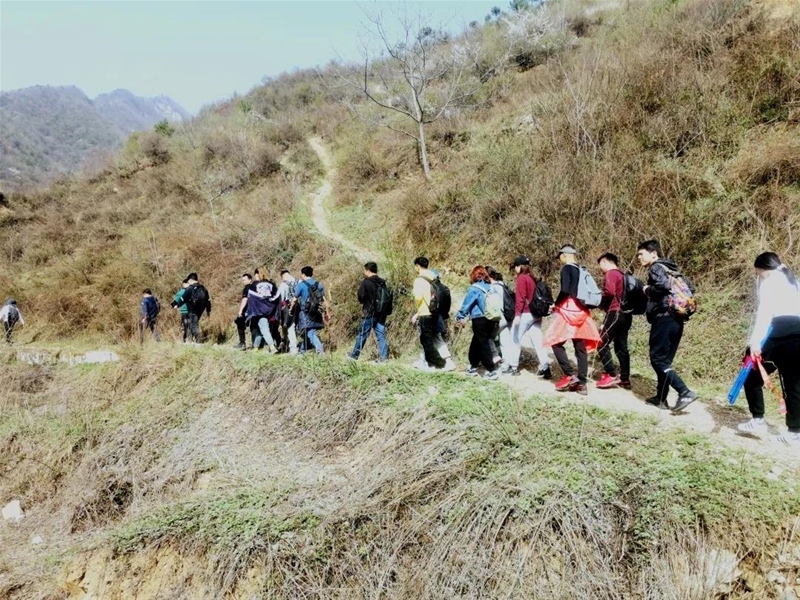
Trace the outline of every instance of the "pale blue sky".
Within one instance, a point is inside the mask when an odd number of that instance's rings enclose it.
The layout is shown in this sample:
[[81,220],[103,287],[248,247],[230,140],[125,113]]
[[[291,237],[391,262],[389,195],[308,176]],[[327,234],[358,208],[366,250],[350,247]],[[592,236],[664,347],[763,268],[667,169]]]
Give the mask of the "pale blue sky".
[[[169,95],[192,113],[207,103],[249,91],[266,75],[276,75],[284,71],[324,64],[339,54],[350,60],[358,57],[358,36],[365,19],[361,7],[393,9],[399,6],[394,2],[356,2],[340,0],[294,1],[151,1],[139,0],[73,1],[1,0],[0,5],[0,89],[9,90],[35,85],[76,85],[91,97],[122,87],[142,96]],[[408,4],[414,9],[421,7],[454,31],[473,19],[481,22],[492,6],[508,7],[507,0],[422,1]]]

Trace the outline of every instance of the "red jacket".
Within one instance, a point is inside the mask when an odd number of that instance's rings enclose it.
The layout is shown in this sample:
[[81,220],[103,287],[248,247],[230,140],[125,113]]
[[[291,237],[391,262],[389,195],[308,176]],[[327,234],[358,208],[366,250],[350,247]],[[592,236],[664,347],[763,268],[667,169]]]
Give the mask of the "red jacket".
[[522,273],[517,277],[515,291],[515,318],[520,316],[524,313],[531,313],[529,305],[533,298],[535,289],[535,279],[530,275]]

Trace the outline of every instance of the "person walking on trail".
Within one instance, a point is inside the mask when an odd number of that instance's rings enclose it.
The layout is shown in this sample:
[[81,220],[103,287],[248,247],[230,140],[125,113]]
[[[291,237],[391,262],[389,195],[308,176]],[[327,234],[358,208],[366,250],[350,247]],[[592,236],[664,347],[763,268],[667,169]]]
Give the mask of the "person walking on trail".
[[282,344],[280,349],[291,354],[298,354],[298,349],[296,331],[297,311],[297,307],[292,308],[293,301],[296,296],[297,279],[287,270],[281,270],[281,282],[278,288],[278,294],[280,298],[280,323]]
[[542,331],[542,325],[543,315],[532,315],[531,305],[537,286],[537,282],[531,271],[530,260],[526,257],[520,256],[515,259],[512,265],[516,278],[514,318],[511,324],[511,342],[503,373],[515,376],[520,374],[519,365],[523,339],[529,334],[539,362],[538,376],[544,379],[551,379],[550,358],[543,344]]
[[263,270],[256,269],[256,278],[247,289],[246,310],[246,319],[250,325],[253,350],[260,350],[263,346],[271,354],[277,353],[277,345],[274,339],[271,323],[277,321],[280,310],[277,289],[273,282],[269,281]]
[[386,339],[386,320],[392,311],[392,296],[385,280],[378,276],[378,265],[374,262],[367,262],[364,266],[364,276],[357,293],[358,302],[362,305],[362,321],[354,347],[349,357],[354,360],[358,359],[372,331],[374,330],[379,349],[379,362],[384,363],[388,360],[388,347]]
[[187,286],[180,300],[179,306],[187,305],[189,321],[189,335],[191,340],[197,344],[201,343],[199,322],[204,312],[210,316],[211,310],[211,303],[210,296],[207,289],[199,281],[198,274],[193,272],[186,277]]
[[[599,304],[601,297],[599,290],[586,269],[577,263],[577,250],[571,245],[565,245],[559,251],[558,258],[562,265],[560,273],[560,291],[555,301],[554,315],[553,320],[544,338],[544,347],[551,347],[564,375],[555,385],[556,391],[574,391],[581,395],[587,395],[588,367],[588,353],[594,351],[600,343],[600,334],[590,312],[589,306],[595,301]],[[573,343],[577,366],[577,375],[570,362],[564,345],[570,339]],[[596,295],[596,300],[591,299]]]
[[310,343],[318,355],[324,354],[324,348],[318,333],[325,325],[326,306],[325,291],[322,284],[313,278],[313,267],[306,266],[301,269],[301,279],[296,288],[296,296],[293,306],[297,306],[299,311],[298,318],[298,332],[301,336],[300,345],[300,353],[305,354]]
[[246,342],[247,320],[246,314],[248,293],[253,285],[253,279],[250,273],[244,273],[241,277],[241,282],[243,286],[239,305],[236,318],[234,319],[234,323],[237,327],[238,343],[234,348],[238,350],[245,350],[247,347]]
[[[510,353],[512,343],[511,326],[514,316],[514,311],[515,305],[514,298],[503,279],[503,275],[491,266],[485,266],[488,275],[492,293],[498,294],[503,300],[503,313],[501,318],[496,324],[495,329],[490,344],[492,351],[494,364],[499,365],[506,360]],[[497,347],[499,342],[499,352]]]
[[188,279],[184,279],[181,288],[175,295],[170,305],[174,308],[178,309],[181,320],[182,334],[182,340],[185,344],[189,339],[191,326],[191,320],[189,314],[189,308],[187,303],[182,300],[188,287]]
[[[601,327],[601,343],[598,350],[603,366],[603,374],[596,387],[600,389],[608,389],[616,387],[631,389],[630,376],[630,357],[628,347],[628,336],[632,321],[632,314],[623,312],[622,308],[625,298],[625,275],[619,268],[619,260],[617,256],[609,252],[599,257],[598,263],[605,276],[600,307],[607,313]],[[618,376],[614,363],[611,350],[612,346],[619,362],[620,371]]]
[[[760,361],[766,373],[771,374],[778,371],[786,407],[786,424],[789,431],[777,437],[779,441],[800,447],[800,284],[796,277],[774,252],[764,252],[756,258],[754,264],[757,277],[758,303],[747,354]],[[764,381],[759,367],[755,364],[744,383],[745,393],[752,419],[736,427],[739,433],[762,437],[767,434],[763,389]]]
[[[437,297],[435,292],[441,289],[438,274],[429,269],[429,260],[421,255],[414,260],[414,268],[416,275],[413,285],[413,289],[416,312],[411,316],[411,323],[419,326],[420,342],[423,349],[424,358],[414,363],[414,367],[423,370],[436,369],[446,371],[454,371],[454,365],[451,360],[449,364],[436,347],[437,338],[442,334],[440,323],[444,324],[445,314],[449,314],[449,306],[445,307],[438,306],[443,295]],[[449,300],[449,289],[447,295]]]
[[270,306],[271,312],[267,319],[267,324],[273,343],[275,353],[277,353],[282,341],[279,321],[280,315],[280,298],[278,292],[278,286],[274,281],[270,279],[267,270],[263,268],[257,268],[254,272],[254,278],[257,291],[264,292],[262,295],[269,296],[268,300],[270,305],[274,305],[274,309]]
[[17,325],[24,325],[25,323],[21,313],[14,298],[8,298],[0,311],[0,321],[3,325],[5,340],[8,345],[12,344],[12,335],[14,330]]
[[160,303],[153,295],[150,287],[143,290],[143,297],[141,305],[141,318],[139,324],[140,344],[144,344],[145,331],[149,329],[156,342],[161,342],[160,336],[157,330],[157,321],[160,311]]
[[648,268],[648,277],[644,292],[647,298],[646,316],[651,328],[649,339],[650,361],[657,377],[656,396],[646,399],[647,403],[665,410],[670,409],[667,399],[670,386],[680,394],[677,403],[671,410],[675,412],[681,411],[697,399],[698,395],[687,386],[672,365],[683,334],[686,317],[679,314],[675,308],[679,294],[686,298],[694,294],[694,288],[680,272],[677,264],[670,259],[664,257],[658,240],[648,240],[639,244],[636,254],[641,265]]
[[[445,361],[444,371],[452,371],[457,368],[452,358],[452,354],[449,349],[447,341],[449,337],[448,326],[449,314],[443,317],[441,313],[434,315],[435,319],[435,327],[434,346],[438,353]],[[419,358],[412,366],[424,370],[431,368],[425,358],[425,350],[421,346]],[[440,279],[440,273],[435,269],[431,269],[431,273],[434,275],[435,279]],[[419,322],[417,326],[419,330]]]
[[490,343],[496,324],[487,317],[487,297],[491,290],[488,274],[484,266],[475,266],[470,273],[470,284],[461,307],[456,314],[456,321],[459,326],[464,326],[467,318],[471,319],[473,335],[469,349],[469,366],[464,373],[469,376],[478,376],[478,366],[482,365],[485,369],[484,380],[497,380],[499,376],[492,354]]

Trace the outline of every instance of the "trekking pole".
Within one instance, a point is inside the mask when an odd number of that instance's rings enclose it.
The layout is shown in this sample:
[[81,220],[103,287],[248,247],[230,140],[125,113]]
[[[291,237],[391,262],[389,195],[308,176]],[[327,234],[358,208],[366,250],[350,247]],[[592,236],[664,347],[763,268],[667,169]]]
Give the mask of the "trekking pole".
[[778,397],[779,403],[779,414],[786,415],[787,411],[784,397],[782,393],[778,391],[765,369],[762,358],[758,357],[753,361],[757,365],[764,383],[768,390]]

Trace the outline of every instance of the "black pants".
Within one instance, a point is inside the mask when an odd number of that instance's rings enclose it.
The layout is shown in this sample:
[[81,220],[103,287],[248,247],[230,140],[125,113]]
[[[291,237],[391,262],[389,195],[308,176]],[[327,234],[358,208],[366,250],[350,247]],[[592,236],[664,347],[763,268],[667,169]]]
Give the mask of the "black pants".
[[3,322],[4,331],[5,335],[5,339],[8,344],[11,344],[11,337],[15,326],[17,322],[17,319],[11,319],[7,322]]
[[443,368],[445,365],[445,361],[438,352],[435,346],[435,341],[437,333],[437,326],[438,316],[421,316],[418,321],[420,328],[420,342],[423,348],[425,359],[428,364],[438,368]]
[[651,326],[649,341],[651,365],[657,375],[657,385],[656,396],[665,403],[671,385],[681,396],[690,390],[675,370],[672,365],[682,337],[685,322],[668,315],[666,316],[656,317]]
[[234,321],[237,328],[238,339],[241,346],[246,346],[246,318],[240,314]]
[[[572,339],[574,347],[578,371],[578,377],[581,383],[586,384],[588,375],[588,353],[586,347],[585,340],[581,339]],[[552,346],[553,353],[563,373],[568,376],[573,376],[575,372],[570,363],[567,354],[564,343]]]
[[202,316],[191,312],[190,311],[189,315],[189,334],[192,341],[196,343],[201,343],[200,334],[199,321]]
[[139,323],[140,343],[144,343],[145,332],[149,329],[156,342],[161,342],[160,337],[158,332],[156,328],[156,320],[147,319],[144,324],[141,320]]
[[489,320],[484,317],[472,318],[472,327],[473,335],[469,350],[469,361],[471,366],[475,368],[482,364],[488,372],[495,370],[492,349],[490,342],[492,340],[496,326],[495,322]]
[[[765,369],[768,374],[772,374],[777,370],[780,376],[787,412],[785,421],[790,432],[800,432],[800,337],[793,336],[774,340],[768,340],[761,352]],[[744,384],[744,388],[750,411],[754,418],[763,418],[765,413],[763,389],[764,384],[759,368],[754,368],[750,373]]]
[[187,342],[190,338],[191,326],[191,317],[189,313],[181,313],[181,322],[182,330],[183,342]]
[[613,310],[607,314],[602,327],[601,342],[598,350],[603,366],[604,372],[613,377],[616,373],[611,351],[612,344],[620,366],[620,380],[629,382],[630,376],[630,357],[628,347],[628,335],[632,322],[632,315]]

